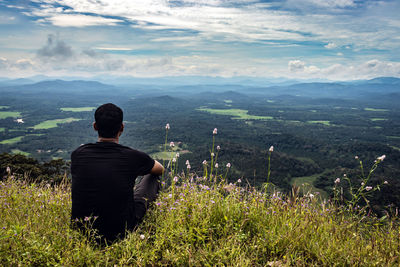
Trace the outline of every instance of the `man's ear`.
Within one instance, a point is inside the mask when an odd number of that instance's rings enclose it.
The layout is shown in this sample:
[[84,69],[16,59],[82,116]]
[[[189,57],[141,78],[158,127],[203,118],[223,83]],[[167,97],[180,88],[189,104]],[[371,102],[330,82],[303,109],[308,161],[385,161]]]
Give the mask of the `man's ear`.
[[99,131],[98,130],[96,122],[93,122],[93,128],[95,131]]
[[125,124],[123,123],[121,125],[120,132],[121,134],[124,130],[124,128]]

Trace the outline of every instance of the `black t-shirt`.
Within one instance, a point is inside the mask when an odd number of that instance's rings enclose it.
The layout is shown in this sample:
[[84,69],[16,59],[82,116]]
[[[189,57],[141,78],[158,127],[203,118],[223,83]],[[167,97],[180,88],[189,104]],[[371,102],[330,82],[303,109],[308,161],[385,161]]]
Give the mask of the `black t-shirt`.
[[124,236],[126,229],[132,230],[136,223],[134,205],[134,201],[133,188],[136,177],[150,173],[155,161],[151,157],[144,153],[112,142],[99,142],[80,146],[71,155],[72,193],[72,221],[78,221],[76,220],[94,222],[92,227],[98,230],[100,235],[109,240],[114,240],[118,235]]

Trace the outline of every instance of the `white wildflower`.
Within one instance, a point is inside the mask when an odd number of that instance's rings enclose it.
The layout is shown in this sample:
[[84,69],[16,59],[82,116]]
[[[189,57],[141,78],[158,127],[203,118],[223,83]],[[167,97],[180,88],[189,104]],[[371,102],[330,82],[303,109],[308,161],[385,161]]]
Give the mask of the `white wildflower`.
[[202,164],[205,165],[207,164],[207,161],[205,160],[203,160]]
[[174,162],[176,162],[176,158],[174,157],[172,160],[172,162],[176,163]]
[[170,126],[168,122],[165,127],[166,130],[169,130],[170,128]]
[[212,157],[216,156],[215,155],[212,151],[211,156]]
[[174,147],[175,146],[174,142],[170,142],[170,147]]
[[185,164],[188,165],[190,164],[189,161],[190,160],[186,160]]
[[369,186],[367,186],[365,187],[366,191],[369,191],[373,189],[373,187]]
[[231,167],[231,163],[227,163],[226,167],[229,168]]
[[357,156],[355,156],[355,159],[358,160],[360,158]]
[[335,180],[335,184],[341,183],[339,182],[341,181],[340,178],[338,178]]
[[9,166],[7,166],[6,171],[9,175],[11,172],[11,170]]
[[143,234],[141,234],[140,237],[140,239],[144,240],[145,239],[145,235]]
[[274,146],[270,146],[269,151],[269,152],[273,152],[274,148]]
[[215,168],[218,168],[219,164],[218,166],[218,163],[215,163]]
[[237,182],[240,183],[242,182],[241,179],[238,179]]
[[173,179],[174,182],[178,182],[178,177],[176,175]]
[[377,160],[382,161],[386,158],[386,155],[383,155],[379,157],[378,156]]
[[179,152],[176,153],[176,158],[179,158],[180,156]]
[[214,128],[213,133],[213,135],[216,135],[217,133],[217,128]]
[[388,180],[387,182],[385,179],[384,184],[388,184]]
[[190,164],[187,164],[187,169],[191,169],[191,168]]
[[220,150],[220,146],[219,145],[215,148],[219,151]]

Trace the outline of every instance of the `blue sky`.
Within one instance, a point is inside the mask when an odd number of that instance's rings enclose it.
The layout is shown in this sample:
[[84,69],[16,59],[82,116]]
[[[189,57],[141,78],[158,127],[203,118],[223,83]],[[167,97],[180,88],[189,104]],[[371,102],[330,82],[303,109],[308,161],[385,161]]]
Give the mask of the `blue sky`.
[[160,0],[151,1],[139,0],[44,0],[26,1],[22,0],[0,1],[0,77],[26,77],[39,74],[58,76],[132,75],[138,77],[179,76],[197,75],[230,77],[235,76],[276,77],[315,79],[316,78],[336,80],[363,79],[385,76],[400,77],[400,0],[379,1],[375,0],[360,1],[354,0],[287,0],[283,1],[229,0],[178,0],[174,1]]

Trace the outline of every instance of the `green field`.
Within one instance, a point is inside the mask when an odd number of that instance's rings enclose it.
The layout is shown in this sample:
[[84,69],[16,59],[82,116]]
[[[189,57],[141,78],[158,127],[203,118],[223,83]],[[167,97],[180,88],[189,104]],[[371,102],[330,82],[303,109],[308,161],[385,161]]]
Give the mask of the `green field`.
[[74,118],[70,117],[70,118],[61,119],[49,120],[42,122],[30,128],[36,129],[34,130],[45,129],[54,128],[58,126],[58,124],[67,123],[68,123],[81,120],[81,119]]
[[152,153],[150,156],[155,159],[160,160],[171,160],[176,154],[176,152],[170,152],[166,151],[168,152],[160,152]]
[[0,143],[1,144],[12,144],[20,142],[22,139],[23,138],[29,136],[41,136],[44,134],[27,134],[29,135],[24,135],[15,137],[10,139],[2,140]]
[[4,111],[3,111],[0,111],[0,119],[3,119],[11,117],[14,118],[19,117],[21,116],[21,112]]
[[25,135],[21,136],[20,136],[9,139],[3,140],[0,142],[0,144],[13,144],[21,141],[23,137],[24,139]]
[[63,107],[65,108],[61,108],[59,109],[63,111],[78,112],[86,112],[91,111],[95,109],[95,107]]
[[383,118],[370,118],[371,121],[385,121],[389,119]]
[[330,121],[322,120],[317,120],[315,121],[307,121],[307,123],[318,124],[322,124],[327,126],[331,126]]
[[321,197],[326,199],[328,197],[328,193],[321,189],[316,188],[313,184],[314,182],[321,174],[317,174],[310,176],[298,177],[294,177],[291,182],[292,185],[301,186],[302,189],[306,191],[305,192],[301,192],[305,194],[309,191],[313,192],[312,193],[316,192],[320,192],[319,193]]
[[17,149],[12,149],[11,152],[13,154],[20,154],[26,156],[30,156],[30,153]]
[[370,111],[381,112],[385,112],[389,110],[387,109],[382,109],[368,108],[364,108],[365,111]]
[[237,109],[217,109],[203,108],[199,108],[198,111],[202,111],[207,112],[213,114],[230,116],[235,117],[232,119],[247,120],[271,120],[274,118],[270,116],[265,116],[249,115],[247,110]]
[[9,108],[9,106],[0,106],[0,109],[5,109]]

